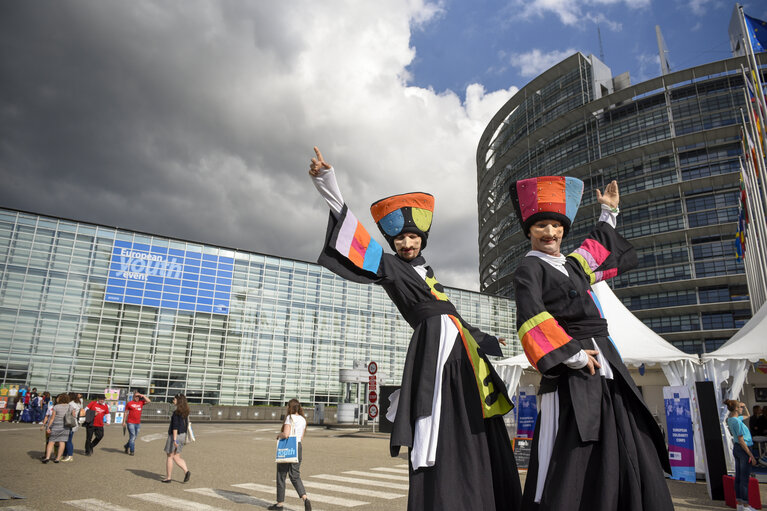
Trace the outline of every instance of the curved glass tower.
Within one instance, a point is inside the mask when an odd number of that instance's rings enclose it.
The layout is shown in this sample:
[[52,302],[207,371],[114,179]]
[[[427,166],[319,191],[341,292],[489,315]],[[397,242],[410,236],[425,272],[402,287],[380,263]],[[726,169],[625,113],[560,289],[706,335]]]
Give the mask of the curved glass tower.
[[569,175],[585,181],[584,199],[571,233],[563,245],[563,253],[568,253],[593,225],[599,214],[594,191],[616,178],[622,191],[618,230],[637,247],[640,267],[611,281],[611,286],[627,307],[647,325],[686,352],[712,351],[735,333],[751,316],[744,266],[734,258],[733,242],[737,226],[741,140],[741,108],[745,106],[740,57],[685,69],[631,86],[628,73],[613,77],[609,68],[595,57],[576,53],[532,80],[499,110],[482,134],[477,153],[480,280],[481,291],[513,297],[512,273],[519,261],[531,249],[513,214],[508,189],[515,180],[541,175]]

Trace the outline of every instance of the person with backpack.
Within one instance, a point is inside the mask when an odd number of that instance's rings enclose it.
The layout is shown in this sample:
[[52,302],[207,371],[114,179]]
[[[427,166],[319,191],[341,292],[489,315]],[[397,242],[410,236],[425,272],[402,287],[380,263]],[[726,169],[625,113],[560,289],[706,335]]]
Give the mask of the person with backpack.
[[95,447],[102,439],[104,435],[104,416],[109,413],[109,409],[105,402],[106,398],[104,394],[99,394],[95,401],[91,401],[87,406],[86,419],[86,431],[85,456],[91,456]]

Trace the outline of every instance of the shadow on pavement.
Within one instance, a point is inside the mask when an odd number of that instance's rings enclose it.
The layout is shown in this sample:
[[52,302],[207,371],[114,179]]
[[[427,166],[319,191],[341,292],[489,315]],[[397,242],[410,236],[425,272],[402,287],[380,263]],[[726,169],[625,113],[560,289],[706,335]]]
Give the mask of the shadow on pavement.
[[119,453],[124,454],[124,449],[108,448],[105,447],[105,448],[100,449],[100,450],[112,453]]
[[138,469],[125,469],[128,471],[138,476],[155,481],[159,481],[163,479],[163,475],[157,472],[152,472],[144,470]]
[[39,460],[43,458],[45,453],[43,451],[29,450],[31,451],[27,451],[27,453],[31,459]]

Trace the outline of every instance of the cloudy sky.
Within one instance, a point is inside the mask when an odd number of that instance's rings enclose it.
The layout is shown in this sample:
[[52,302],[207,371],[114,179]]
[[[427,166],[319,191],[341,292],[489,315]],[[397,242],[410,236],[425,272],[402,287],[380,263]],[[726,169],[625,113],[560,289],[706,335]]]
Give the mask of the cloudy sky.
[[[305,173],[315,144],[336,169],[346,201],[360,218],[368,218],[368,204],[384,196],[418,189],[436,195],[435,219],[426,256],[445,285],[477,290],[476,146],[482,130],[497,109],[532,78],[575,51],[603,56],[615,75],[629,70],[634,83],[659,75],[654,25],[660,24],[669,48],[672,70],[730,57],[726,27],[734,4],[715,0],[499,0],[273,1],[197,1],[40,0],[0,3],[0,206],[14,208],[311,261],[321,249],[327,212]],[[767,20],[767,6],[746,4],[747,13]],[[601,52],[596,27],[602,34]]]

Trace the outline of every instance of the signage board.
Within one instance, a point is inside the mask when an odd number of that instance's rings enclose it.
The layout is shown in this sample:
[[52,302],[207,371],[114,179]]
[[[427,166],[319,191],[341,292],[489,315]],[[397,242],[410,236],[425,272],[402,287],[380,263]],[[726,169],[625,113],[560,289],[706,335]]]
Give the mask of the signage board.
[[230,302],[234,258],[186,250],[152,246],[143,243],[115,240],[111,257],[105,297],[105,301],[199,312],[228,314]]

